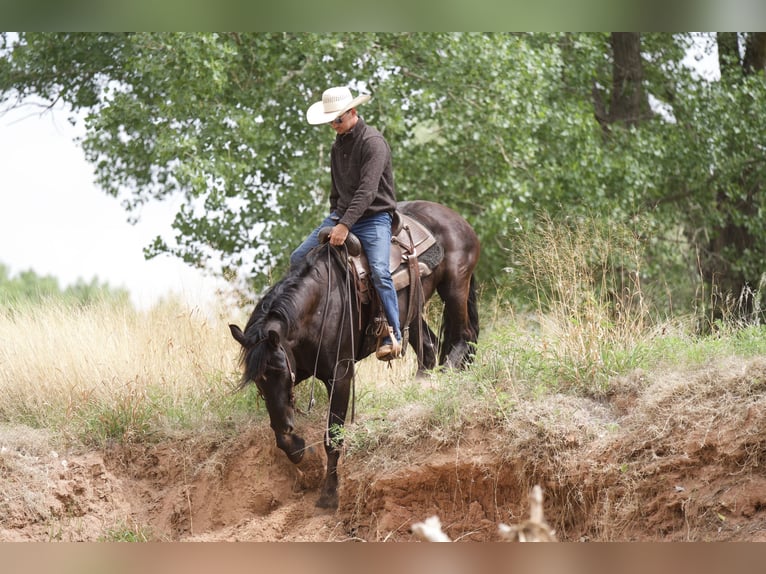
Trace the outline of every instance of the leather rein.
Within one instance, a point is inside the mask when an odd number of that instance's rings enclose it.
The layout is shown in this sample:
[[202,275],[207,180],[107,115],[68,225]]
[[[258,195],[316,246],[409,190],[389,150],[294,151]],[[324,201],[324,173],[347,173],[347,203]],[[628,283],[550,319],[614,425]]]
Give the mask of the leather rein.
[[[337,370],[341,362],[340,354],[341,350],[340,340],[342,336],[344,323],[348,319],[351,339],[351,357],[342,361],[351,362],[352,368],[355,361],[355,355],[356,343],[354,335],[352,304],[352,275],[351,270],[347,268],[345,282],[341,293],[345,295],[345,301],[342,316],[339,325],[335,364],[331,386],[329,390],[327,422],[325,433],[325,445],[330,445],[330,439],[329,433],[332,399]],[[318,364],[323,341],[332,289],[331,271],[333,253],[331,252],[332,246],[328,243],[323,243],[326,245],[328,273],[325,300],[325,306],[322,316],[322,321],[316,355],[308,407],[306,413],[301,414],[308,414],[315,404],[315,386],[317,379]],[[351,380],[351,423],[355,420],[355,392],[356,372],[354,371]],[[349,254],[347,245],[344,243],[342,247],[344,252],[344,260],[348,261]]]

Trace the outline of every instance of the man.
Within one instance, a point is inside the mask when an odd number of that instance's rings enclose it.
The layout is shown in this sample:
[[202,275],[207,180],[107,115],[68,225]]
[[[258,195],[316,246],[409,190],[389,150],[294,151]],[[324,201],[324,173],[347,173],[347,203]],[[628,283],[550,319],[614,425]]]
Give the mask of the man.
[[391,151],[384,137],[358,115],[356,107],[370,100],[370,96],[363,94],[354,98],[348,87],[333,87],[324,91],[322,100],[311,105],[306,113],[308,123],[314,125],[329,123],[337,135],[331,150],[331,173],[330,214],[291,255],[291,266],[301,260],[318,242],[318,231],[324,227],[333,227],[329,237],[330,245],[341,246],[351,230],[359,239],[368,259],[372,281],[380,299],[388,324],[388,331],[376,353],[377,358],[388,361],[401,355],[401,333],[399,319],[398,300],[389,269],[392,217],[396,204]]

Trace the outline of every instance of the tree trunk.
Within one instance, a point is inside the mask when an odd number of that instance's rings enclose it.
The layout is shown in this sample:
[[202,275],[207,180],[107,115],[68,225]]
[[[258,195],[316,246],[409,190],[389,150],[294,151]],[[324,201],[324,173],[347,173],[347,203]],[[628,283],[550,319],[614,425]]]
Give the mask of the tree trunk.
[[748,33],[746,39],[746,51],[743,63],[744,74],[749,75],[764,71],[766,68],[766,33],[762,32],[756,33]]
[[718,48],[718,59],[719,67],[722,79],[731,81],[730,80],[741,75],[741,59],[739,53],[738,38],[738,34],[734,32],[718,32],[716,37]]
[[612,124],[620,123],[626,126],[636,126],[648,110],[648,101],[643,90],[643,72],[640,48],[640,33],[612,33],[610,39],[613,55],[613,65],[611,102],[608,121]]
[[[758,286],[759,277],[747,277],[743,272],[733,269],[727,253],[740,253],[754,244],[754,239],[746,227],[733,221],[732,213],[743,214],[745,219],[757,218],[755,196],[761,192],[760,181],[754,184],[750,173],[746,170],[741,175],[738,185],[747,186],[748,192],[744,200],[735,200],[723,188],[716,191],[717,209],[723,214],[722,223],[712,231],[702,263],[702,272],[705,279],[717,293],[716,301],[720,301],[720,309],[714,309],[716,319],[726,315],[741,318],[748,318],[754,310],[754,291]],[[764,71],[766,64],[766,33],[754,33],[746,35],[744,56],[740,57],[738,33],[718,33],[717,37],[720,69],[722,81],[729,84],[735,84],[745,76]]]

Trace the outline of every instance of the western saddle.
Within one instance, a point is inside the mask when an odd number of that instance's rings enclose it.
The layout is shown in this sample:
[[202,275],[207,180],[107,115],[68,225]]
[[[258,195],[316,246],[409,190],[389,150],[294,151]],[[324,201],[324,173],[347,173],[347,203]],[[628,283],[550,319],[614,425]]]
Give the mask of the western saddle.
[[[406,319],[402,327],[402,353],[406,347],[409,337],[409,325],[419,316],[424,303],[421,278],[430,275],[443,257],[443,250],[429,229],[415,219],[396,210],[393,216],[389,267],[396,292],[410,286]],[[376,325],[374,335],[379,336],[386,322],[371,280],[368,260],[357,237],[350,232],[346,242],[349,264],[353,274],[360,304],[373,304]],[[332,228],[327,227],[320,230],[319,237],[320,244],[326,242]]]

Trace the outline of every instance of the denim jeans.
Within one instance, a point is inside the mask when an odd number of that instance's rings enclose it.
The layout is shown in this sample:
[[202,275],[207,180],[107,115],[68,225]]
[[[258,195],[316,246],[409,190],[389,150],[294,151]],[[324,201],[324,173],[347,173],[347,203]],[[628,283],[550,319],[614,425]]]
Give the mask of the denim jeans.
[[[397,339],[401,340],[401,334],[399,318],[398,297],[394,287],[389,268],[392,215],[388,213],[380,213],[358,220],[352,227],[350,231],[356,235],[360,241],[367,257],[373,284],[381,301],[388,323],[393,329]],[[319,244],[318,239],[319,230],[325,227],[332,227],[337,224],[338,218],[335,214],[330,214],[304,241],[291,255],[290,259],[291,265],[295,265],[314,247]]]

